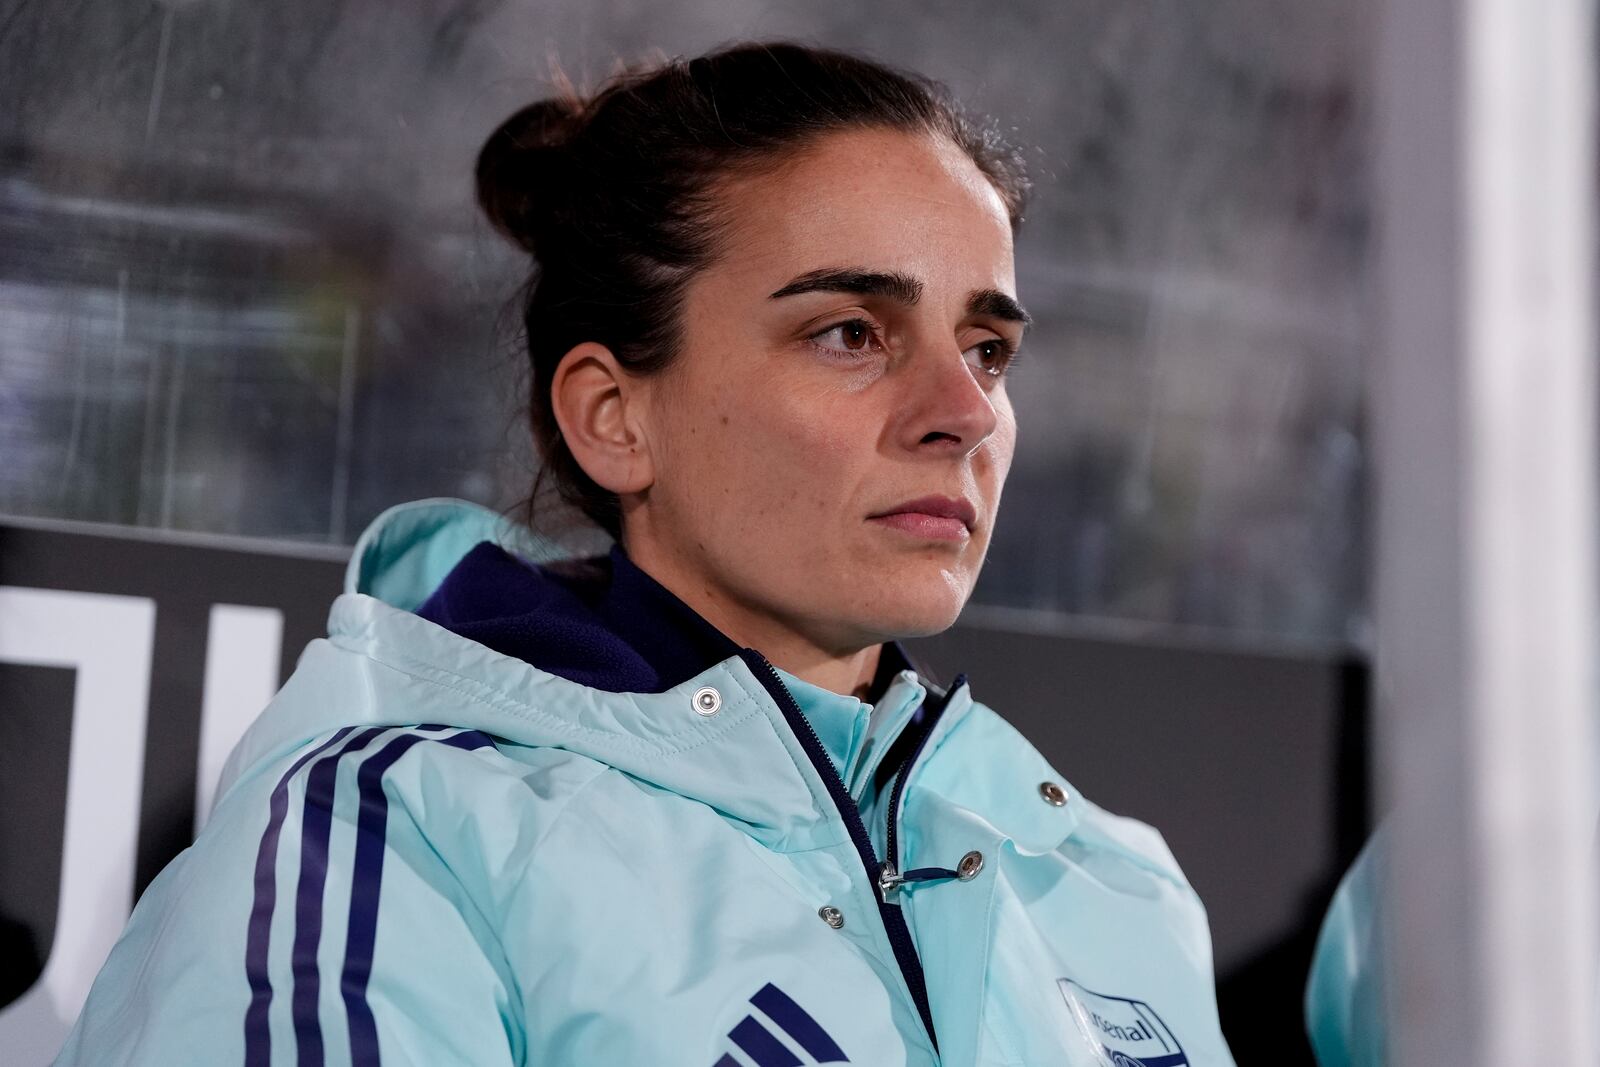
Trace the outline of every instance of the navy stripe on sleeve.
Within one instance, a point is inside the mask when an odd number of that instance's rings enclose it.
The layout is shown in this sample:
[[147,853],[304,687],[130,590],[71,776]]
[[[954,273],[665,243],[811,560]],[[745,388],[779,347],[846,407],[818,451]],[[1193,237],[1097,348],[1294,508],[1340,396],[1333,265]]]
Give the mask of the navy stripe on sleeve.
[[375,726],[355,735],[338,751],[315,762],[309,772],[303,812],[300,867],[295,908],[295,931],[291,953],[292,1009],[299,1067],[323,1067],[324,1053],[319,1014],[320,978],[317,957],[322,925],[322,905],[328,866],[328,850],[339,764],[343,756],[363,749],[388,728]]
[[[268,824],[258,849],[254,875],[254,896],[247,937],[246,970],[252,994],[245,1021],[246,1067],[267,1067],[271,1060],[270,1008],[273,992],[269,975],[270,932],[276,903],[277,860],[291,780],[309,765],[301,824],[301,841],[291,962],[291,1005],[299,1067],[320,1067],[326,1060],[319,1010],[321,976],[317,957],[323,924],[323,903],[329,864],[329,847],[340,763],[345,755],[361,752],[393,727],[373,727],[358,732],[347,726],[293,764],[276,785],[270,799]],[[479,731],[463,731],[447,737],[436,736],[451,727],[427,723],[395,736],[362,761],[356,775],[359,799],[350,909],[341,992],[349,1016],[352,1057],[355,1065],[379,1064],[376,1027],[365,995],[372,965],[385,844],[388,800],[381,781],[384,774],[406,751],[423,740],[469,751],[493,746],[493,739]]]
[[385,852],[388,799],[381,780],[389,768],[413,746],[426,740],[469,751],[494,746],[491,737],[478,731],[467,731],[445,738],[409,734],[396,738],[362,763],[357,777],[360,800],[352,887],[341,989],[347,1012],[352,1064],[356,1067],[376,1067],[380,1062],[376,1025],[366,994],[372,967]]
[[278,844],[287,810],[289,782],[306,764],[348,736],[354,728],[345,726],[325,742],[296,761],[281,778],[270,795],[268,824],[260,841],[254,871],[254,889],[252,907],[248,924],[245,968],[252,996],[245,1017],[245,1067],[267,1067],[271,1057],[269,1014],[272,991],[268,969],[270,929],[276,902],[276,875]]

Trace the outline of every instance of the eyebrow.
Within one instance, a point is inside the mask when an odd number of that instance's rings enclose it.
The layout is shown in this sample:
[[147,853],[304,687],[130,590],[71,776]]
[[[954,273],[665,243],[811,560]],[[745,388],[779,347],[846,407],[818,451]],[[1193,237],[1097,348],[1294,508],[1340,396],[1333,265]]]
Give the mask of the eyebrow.
[[[916,305],[923,292],[923,283],[912,275],[896,271],[876,271],[859,268],[825,268],[802,274],[770,295],[769,300],[815,292],[839,292],[868,297],[884,298],[906,306]],[[1029,326],[1033,319],[1016,299],[996,289],[989,288],[974,291],[968,296],[967,309],[969,314],[984,315]]]

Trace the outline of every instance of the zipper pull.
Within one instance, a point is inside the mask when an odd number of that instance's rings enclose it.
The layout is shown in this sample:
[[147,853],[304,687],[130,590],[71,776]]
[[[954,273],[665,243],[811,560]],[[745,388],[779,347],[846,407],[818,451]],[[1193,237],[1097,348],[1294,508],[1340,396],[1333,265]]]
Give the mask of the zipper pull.
[[900,888],[907,881],[896,870],[892,863],[886,862],[882,865],[878,881],[878,887],[884,903],[888,903],[891,894]]

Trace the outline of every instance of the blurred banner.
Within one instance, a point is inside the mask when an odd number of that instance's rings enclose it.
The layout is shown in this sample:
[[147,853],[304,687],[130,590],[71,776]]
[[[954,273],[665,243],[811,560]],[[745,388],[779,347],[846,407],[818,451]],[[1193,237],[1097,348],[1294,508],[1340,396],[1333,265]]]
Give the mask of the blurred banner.
[[340,589],[344,562],[326,551],[287,555],[205,545],[202,538],[159,539],[0,525],[0,812],[0,1034],[6,1064],[34,1067],[52,1059],[139,893],[189,841],[209,810],[217,775],[234,742],[287,675],[305,642],[323,632],[328,603]]

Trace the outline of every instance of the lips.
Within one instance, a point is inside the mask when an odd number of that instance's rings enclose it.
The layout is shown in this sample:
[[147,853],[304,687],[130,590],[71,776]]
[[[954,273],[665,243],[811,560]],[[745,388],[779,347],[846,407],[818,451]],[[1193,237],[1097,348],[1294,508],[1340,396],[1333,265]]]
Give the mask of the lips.
[[977,518],[975,506],[964,499],[939,496],[928,496],[904,502],[869,518],[882,524],[916,535],[942,540],[965,539],[975,526]]

